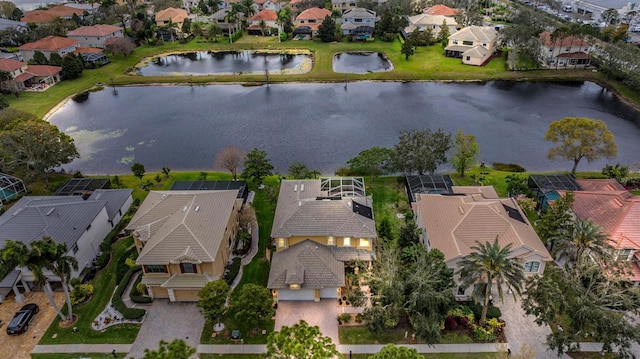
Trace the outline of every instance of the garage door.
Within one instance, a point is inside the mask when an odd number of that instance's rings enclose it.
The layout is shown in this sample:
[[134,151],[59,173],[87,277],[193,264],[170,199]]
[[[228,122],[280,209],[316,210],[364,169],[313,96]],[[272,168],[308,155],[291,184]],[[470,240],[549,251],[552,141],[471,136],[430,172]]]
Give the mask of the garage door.
[[278,300],[305,300],[314,301],[314,295],[315,291],[313,289],[307,290],[294,290],[296,291],[288,290],[284,290],[280,289],[282,290],[278,290]]
[[198,294],[198,290],[174,290],[175,301],[198,301],[199,299]]
[[324,288],[320,290],[320,297],[324,299],[334,299],[338,298],[338,293],[337,288],[333,287],[335,288]]

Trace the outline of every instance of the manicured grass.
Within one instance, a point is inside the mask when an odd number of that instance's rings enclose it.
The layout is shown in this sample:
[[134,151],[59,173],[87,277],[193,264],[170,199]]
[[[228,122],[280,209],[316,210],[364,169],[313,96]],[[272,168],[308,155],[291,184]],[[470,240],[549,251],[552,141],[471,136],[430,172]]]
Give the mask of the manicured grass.
[[453,332],[454,333],[447,333],[442,336],[440,340],[440,344],[474,344],[473,340],[470,336],[457,333]]
[[[273,37],[245,36],[233,45],[222,39],[216,43],[201,42],[196,40],[183,44],[177,42],[156,46],[142,46],[135,50],[133,54],[127,57],[119,55],[111,57],[112,62],[98,69],[86,70],[80,78],[62,82],[41,93],[29,92],[21,93],[19,98],[7,95],[5,97],[11,106],[42,116],[64,99],[88,89],[95,88],[98,82],[104,86],[134,84],[175,83],[192,84],[243,82],[256,82],[263,83],[265,79],[263,74],[184,76],[139,76],[130,74],[134,66],[144,58],[164,53],[193,51],[266,49],[273,50],[308,50],[314,53],[314,68],[307,74],[269,75],[270,82],[302,82],[327,81],[341,82],[345,80],[345,75],[332,72],[332,58],[335,53],[349,51],[382,51],[394,65],[394,71],[362,74],[346,74],[347,81],[372,80],[397,81],[418,80],[452,80],[456,81],[479,80],[496,80],[575,81],[590,80],[605,84],[609,82],[600,72],[594,73],[588,70],[539,70],[523,72],[506,71],[504,57],[493,59],[488,65],[480,67],[463,65],[459,59],[445,57],[443,48],[438,44],[427,47],[419,47],[415,55],[406,61],[401,53],[399,40],[389,43],[378,40],[369,42],[351,42],[325,43],[313,41],[287,41],[280,43]],[[619,82],[608,85],[636,102],[640,102],[640,95],[629,90]]]
[[202,359],[216,359],[220,358],[227,359],[259,359],[263,358],[263,356],[259,354],[199,354],[199,358]]
[[401,328],[396,328],[388,330],[380,335],[369,331],[365,326],[354,326],[352,327],[339,327],[339,339],[341,344],[379,344],[394,343],[411,344],[411,334],[410,332],[405,340],[405,329]]
[[[491,359],[497,356],[493,353],[441,353],[437,354],[421,354],[426,359]],[[350,357],[353,359],[368,359],[372,354],[355,354]],[[345,358],[349,359],[348,352],[345,356]]]
[[599,352],[572,352],[570,353],[566,353],[568,356],[574,359],[594,359],[598,358],[599,359],[612,359],[616,357],[615,354],[611,353],[606,354],[601,356]]
[[[93,298],[87,303],[74,307],[74,314],[78,315],[78,321],[75,325],[78,330],[75,334],[72,327],[64,329],[59,326],[60,319],[56,316],[38,344],[101,344],[105,343],[114,344],[128,344],[133,343],[141,326],[134,324],[117,325],[100,332],[92,329],[91,325],[93,321],[106,306],[110,299],[116,284],[115,272],[116,266],[115,258],[121,257],[134,242],[131,237],[118,241],[113,245],[111,262],[104,270],[97,274],[92,283],[94,287]],[[52,338],[53,334],[57,334],[56,339]]]
[[[58,353],[36,354],[31,354],[31,359],[76,359],[80,358],[103,359],[114,359],[114,356],[110,353],[78,353],[68,354]],[[122,359],[126,358],[126,354],[122,353],[116,353],[116,359]]]
[[[217,333],[216,338],[212,337],[214,323],[207,321],[202,333],[200,342],[203,344],[233,344],[232,340],[224,335],[225,331],[229,333],[233,330],[240,330],[242,339],[245,344],[266,344],[268,334],[273,331],[275,322],[270,318],[265,320],[257,326],[261,330],[257,331],[248,324],[237,320],[234,315],[234,312],[230,312],[221,319],[225,326],[225,330],[220,333]],[[268,332],[264,336],[260,331],[264,329]]]

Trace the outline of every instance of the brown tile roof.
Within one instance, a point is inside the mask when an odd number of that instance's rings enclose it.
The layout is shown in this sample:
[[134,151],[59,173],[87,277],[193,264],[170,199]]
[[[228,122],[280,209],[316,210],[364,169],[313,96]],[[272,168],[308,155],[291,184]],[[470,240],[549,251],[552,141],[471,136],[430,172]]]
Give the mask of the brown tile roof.
[[[497,238],[501,247],[512,243],[512,251],[524,255],[536,253],[546,261],[552,260],[547,250],[513,198],[488,198],[479,194],[456,195],[424,194],[417,194],[418,200],[412,204],[416,219],[425,232],[431,247],[436,248],[444,253],[446,261],[468,255],[472,251],[471,247],[477,245],[476,240],[481,243],[492,242]],[[454,193],[466,192],[463,187],[457,187],[458,191],[454,189]]]
[[55,51],[72,46],[79,43],[79,41],[71,39],[65,37],[53,36],[48,36],[35,42],[25,44],[19,47],[20,50],[36,50]]
[[558,46],[561,47],[580,47],[587,46],[587,47],[591,46],[589,43],[582,39],[577,37],[571,36],[566,37],[561,39],[557,39],[554,41],[552,41],[550,32],[545,31],[540,34],[540,42],[544,44],[545,46],[550,47]]
[[556,56],[559,58],[580,59],[589,59],[590,57],[588,54],[580,51],[576,52],[568,53],[563,53],[559,55]]
[[432,15],[436,15],[453,16],[457,14],[458,10],[449,7],[441,4],[437,4],[425,10],[425,13]]
[[122,30],[120,27],[111,25],[95,25],[93,26],[83,26],[71,31],[67,32],[67,36],[91,36],[93,37],[109,35]]
[[331,16],[332,12],[326,9],[322,9],[315,7],[304,10],[300,13],[296,18],[297,21],[302,20],[307,20],[311,19],[322,20],[327,16]]
[[78,47],[74,52],[76,55],[84,53],[102,53],[103,51],[102,49],[89,47]]
[[272,10],[267,10],[265,9],[254,15],[248,20],[253,21],[275,21],[277,20],[277,16],[276,11]]
[[582,191],[624,191],[625,189],[617,180],[613,179],[575,179],[575,181],[579,186]]
[[188,15],[187,11],[183,9],[173,8],[168,8],[157,12],[155,16],[156,22],[161,21],[161,22],[170,20],[174,23],[179,23],[189,16]]
[[27,71],[29,73],[34,75],[35,76],[49,76],[54,75],[60,72],[62,68],[57,66],[43,65],[29,65]]
[[35,22],[33,23],[49,22],[58,17],[64,18],[68,18],[73,16],[73,14],[80,16],[84,14],[84,10],[70,7],[63,5],[57,5],[45,10],[35,10],[26,12],[24,16],[20,21],[27,22]]
[[11,59],[0,59],[0,70],[10,72],[19,69],[27,64],[24,62],[19,61]]

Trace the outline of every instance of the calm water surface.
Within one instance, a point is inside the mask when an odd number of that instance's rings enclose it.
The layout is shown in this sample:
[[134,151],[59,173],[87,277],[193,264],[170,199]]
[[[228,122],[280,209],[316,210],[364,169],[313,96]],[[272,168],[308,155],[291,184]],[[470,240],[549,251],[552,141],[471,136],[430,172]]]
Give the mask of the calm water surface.
[[263,73],[267,70],[272,73],[283,73],[287,72],[304,73],[310,71],[312,67],[312,59],[310,55],[269,53],[249,51],[227,52],[204,52],[197,52],[174,54],[156,57],[144,65],[136,69],[137,73],[147,76],[196,75],[221,74],[248,73]]
[[401,130],[442,128],[453,133],[458,129],[476,136],[480,150],[479,161],[519,163],[529,170],[570,170],[570,162],[548,162],[546,153],[550,145],[543,139],[549,123],[567,116],[579,116],[604,120],[615,136],[620,151],[617,159],[580,163],[579,170],[600,170],[607,162],[627,164],[640,161],[640,128],[633,121],[640,122],[640,116],[594,83],[573,84],[490,82],[482,84],[404,83],[357,82],[345,84],[294,84],[248,87],[236,85],[119,87],[115,96],[110,88],[92,94],[83,102],[68,101],[49,120],[74,138],[82,158],[64,167],[69,170],[92,174],[129,173],[132,161],[142,162],[148,171],[159,171],[164,165],[176,170],[212,170],[214,156],[225,146],[234,145],[247,150],[257,147],[266,151],[277,171],[285,173],[291,161],[301,161],[325,174],[329,174],[361,151],[375,146],[394,147]]
[[379,72],[391,71],[393,67],[390,61],[381,52],[346,52],[335,54],[333,58],[333,68],[334,72],[343,73],[356,73]]

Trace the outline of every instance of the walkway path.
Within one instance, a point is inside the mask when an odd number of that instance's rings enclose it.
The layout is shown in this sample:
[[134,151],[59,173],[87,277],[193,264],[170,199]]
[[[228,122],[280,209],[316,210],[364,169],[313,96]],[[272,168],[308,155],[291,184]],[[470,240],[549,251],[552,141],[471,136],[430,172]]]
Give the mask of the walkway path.
[[133,344],[60,344],[58,345],[37,345],[31,353],[110,353],[115,349],[117,353],[129,353]]
[[240,282],[242,278],[243,270],[244,266],[249,264],[253,259],[258,252],[259,246],[259,229],[257,221],[253,221],[251,231],[252,236],[251,247],[249,251],[241,260],[241,266],[239,271],[236,277],[230,287],[231,287],[232,291]]

